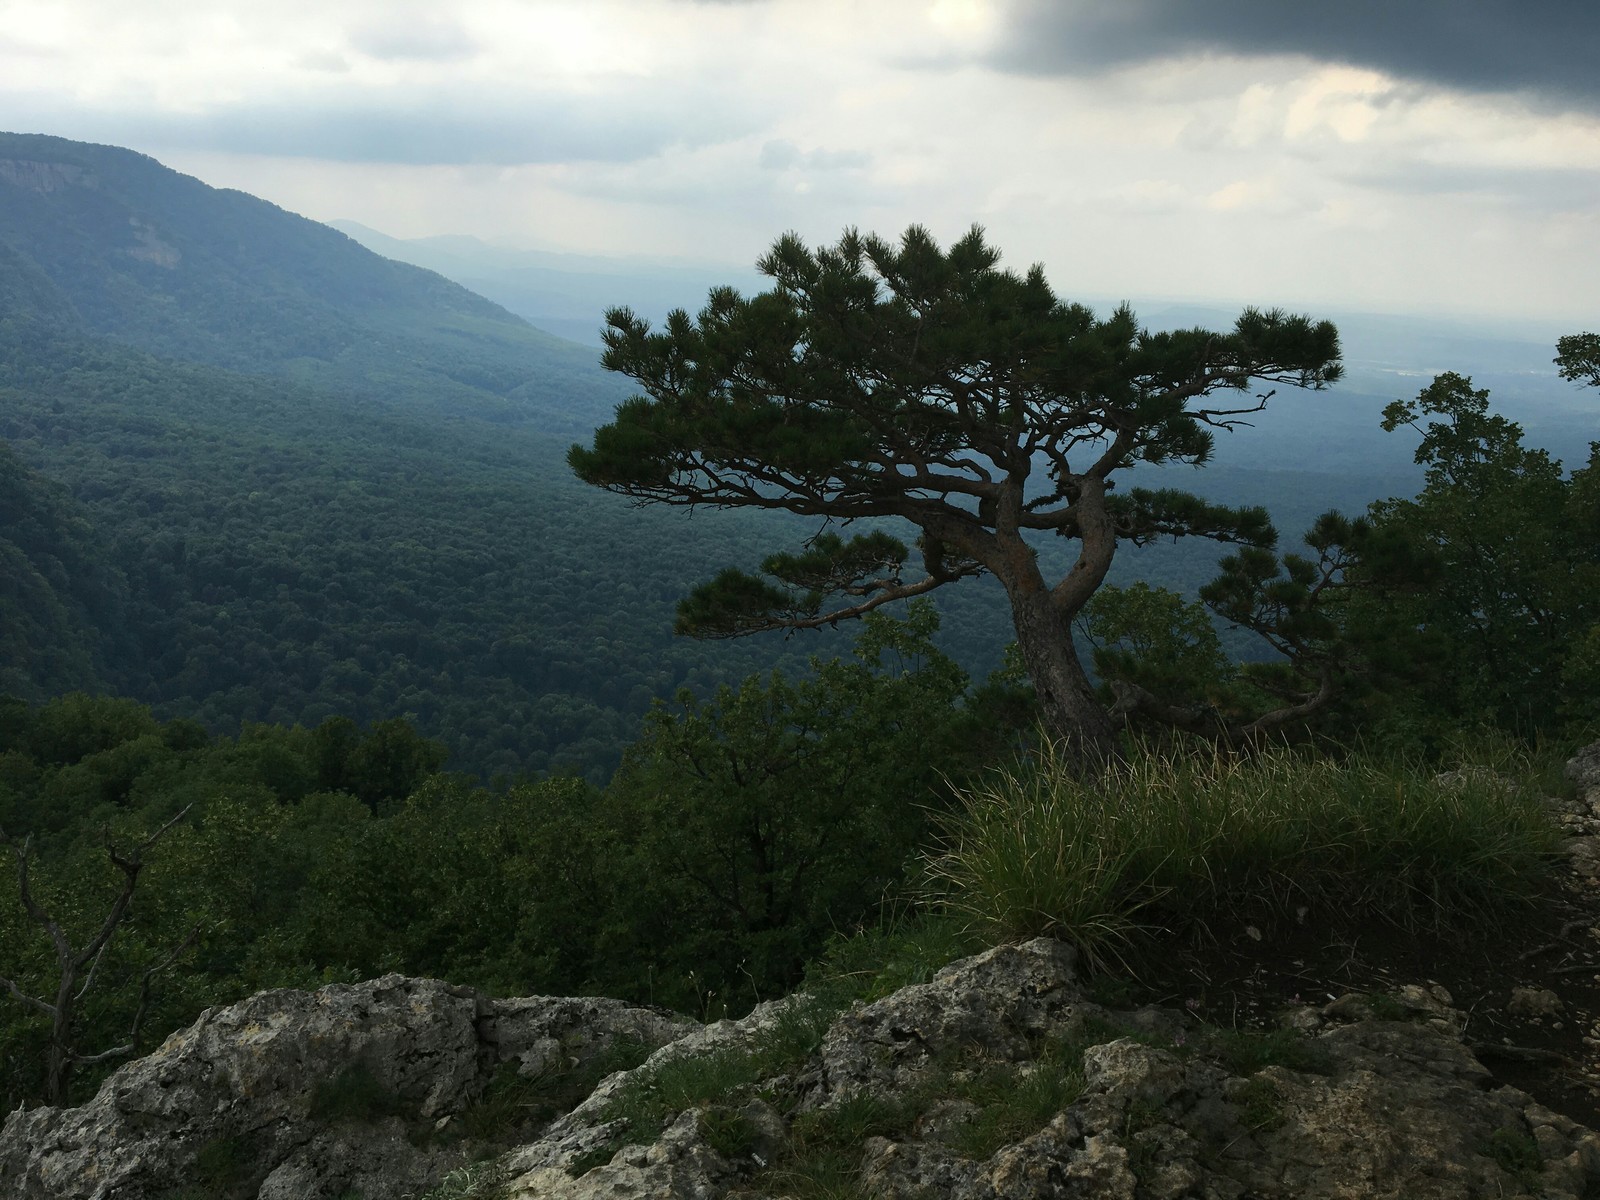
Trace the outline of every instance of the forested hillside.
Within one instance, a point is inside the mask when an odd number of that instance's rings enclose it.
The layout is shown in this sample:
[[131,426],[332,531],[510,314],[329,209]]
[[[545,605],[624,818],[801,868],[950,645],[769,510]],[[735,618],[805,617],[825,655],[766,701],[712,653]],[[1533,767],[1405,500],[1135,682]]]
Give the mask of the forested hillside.
[[131,151],[35,135],[0,134],[0,237],[24,282],[1,293],[60,326],[65,313],[76,313],[84,329],[168,358],[294,378],[400,405],[419,405],[438,415],[515,422],[537,420],[546,428],[586,427],[608,411],[615,397],[595,388],[591,353],[540,332],[496,305],[437,275],[371,254],[342,234],[243,193],[215,189]]
[[[737,678],[793,648],[700,646],[671,640],[671,606],[696,571],[684,558],[681,520],[638,514],[577,484],[561,461],[568,443],[624,395],[582,349],[555,340],[434,274],[378,258],[337,233],[237,193],[218,192],[128,151],[8,134],[0,148],[0,312],[0,463],[20,499],[2,514],[8,554],[27,561],[5,583],[6,691],[34,698],[76,688],[108,688],[223,730],[248,720],[316,724],[334,712],[365,722],[406,715],[448,743],[456,767],[488,774],[566,769],[608,774],[653,698]],[[744,554],[748,522],[703,529],[696,554]]]
[[0,443],[0,693],[32,699],[96,686],[120,653],[113,640],[124,633],[128,614],[124,582],[108,561],[108,547],[98,544],[80,506],[61,489],[24,466],[4,443]]
[[[627,388],[598,367],[594,351],[557,340],[433,273],[377,257],[341,234],[239,193],[214,190],[127,150],[4,134],[0,155],[0,436],[26,471],[30,518],[29,564],[6,583],[7,691],[36,698],[79,687],[104,687],[222,731],[249,720],[314,725],[337,713],[366,723],[404,715],[450,748],[452,767],[484,774],[576,770],[604,779],[654,699],[736,680],[753,670],[838,646],[826,635],[731,644],[673,640],[672,607],[707,568],[749,561],[765,547],[813,531],[760,514],[646,512],[575,482],[563,461],[567,446],[609,416]],[[1387,491],[1377,479],[1231,470],[1185,474],[1184,486],[1275,509],[1288,532],[1331,505],[1354,506]],[[948,595],[941,643],[979,677],[995,667],[1011,633],[997,592],[982,581]],[[1213,572],[1215,547],[1155,547],[1125,556],[1117,571],[1190,590]]]

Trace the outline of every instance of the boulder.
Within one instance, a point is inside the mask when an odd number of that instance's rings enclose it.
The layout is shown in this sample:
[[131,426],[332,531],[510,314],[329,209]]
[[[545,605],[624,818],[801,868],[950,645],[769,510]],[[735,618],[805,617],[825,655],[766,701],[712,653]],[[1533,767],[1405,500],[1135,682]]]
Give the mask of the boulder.
[[360,984],[264,992],[231,1007],[210,1009],[148,1056],[122,1066],[82,1108],[18,1110],[0,1128],[0,1196],[18,1200],[151,1200],[184,1194],[269,1200],[321,1200],[355,1192],[367,1197],[395,1196],[429,1187],[478,1148],[448,1133],[451,1119],[473,1105],[500,1069],[543,1078],[580,1067],[620,1038],[657,1045],[684,1034],[694,1023],[610,1000],[545,998],[498,1001],[438,981],[390,975]]
[[1574,785],[1580,798],[1590,804],[1596,815],[1600,817],[1600,740],[1581,748],[1566,764],[1564,770],[1565,779]]

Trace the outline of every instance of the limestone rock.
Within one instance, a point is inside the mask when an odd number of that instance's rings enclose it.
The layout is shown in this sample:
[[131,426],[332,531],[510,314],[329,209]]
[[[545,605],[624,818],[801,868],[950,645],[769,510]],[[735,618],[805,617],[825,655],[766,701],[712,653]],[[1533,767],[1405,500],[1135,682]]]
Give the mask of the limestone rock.
[[[832,1016],[802,995],[760,1006],[746,1018],[703,1027],[611,1001],[537,999],[493,1002],[448,985],[393,976],[354,987],[271,993],[208,1014],[152,1055],[117,1072],[89,1106],[13,1113],[0,1136],[0,1196],[22,1200],[157,1200],[194,1183],[227,1200],[330,1200],[352,1190],[367,1198],[421,1196],[448,1174],[454,1195],[495,1195],[506,1200],[778,1200],[816,1169],[831,1173],[827,1187],[887,1198],[1146,1200],[1475,1200],[1518,1195],[1564,1200],[1600,1194],[1600,1136],[1495,1081],[1461,1042],[1462,1020],[1444,989],[1425,983],[1294,1011],[1279,1028],[1300,1031],[1286,1049],[1282,1033],[1248,1051],[1179,1010],[1114,1011],[1089,1003],[1078,986],[1071,948],[1044,939],[955,962],[929,982]],[[619,1035],[659,1045],[642,1066],[605,1077],[584,1101],[493,1161],[465,1167],[469,1145],[428,1136],[478,1096],[498,1063],[537,1075],[568,1068]],[[355,1066],[383,1103],[360,1119],[313,1115],[323,1085]],[[215,1178],[219,1158],[235,1165],[224,1187]]]
[[19,1200],[147,1200],[198,1182],[219,1195],[259,1196],[264,1200],[322,1200],[353,1190],[367,1196],[393,1196],[427,1187],[464,1160],[465,1147],[428,1136],[440,1123],[479,1097],[500,1063],[515,1061],[530,1075],[585,1061],[620,1036],[658,1045],[682,1034],[691,1023],[610,1000],[537,998],[497,1002],[438,981],[392,975],[355,985],[333,985],[311,993],[289,990],[266,991],[234,1006],[209,1010],[150,1054],[113,1073],[90,1103],[75,1109],[36,1108],[12,1113],[0,1133],[0,1195]]
[[[804,996],[763,1003],[743,1019],[719,1021],[686,1033],[659,1048],[636,1069],[611,1074],[577,1107],[551,1124],[537,1141],[510,1151],[500,1162],[509,1181],[508,1200],[542,1200],[546,1197],[579,1200],[602,1196],[706,1196],[712,1180],[729,1181],[740,1170],[757,1167],[775,1154],[768,1143],[786,1139],[787,1130],[775,1114],[752,1112],[745,1118],[755,1127],[752,1149],[742,1162],[730,1163],[706,1144],[700,1111],[692,1107],[678,1114],[652,1146],[617,1145],[625,1129],[610,1111],[624,1091],[678,1060],[736,1054],[780,1036],[786,1022],[802,1019],[808,1002]],[[595,1166],[594,1159],[604,1154],[607,1160]]]
[[1574,785],[1580,798],[1588,802],[1594,808],[1596,816],[1600,816],[1600,740],[1582,748],[1566,763],[1564,771],[1565,778]]
[[1066,944],[1038,938],[1021,946],[1003,946],[943,968],[929,984],[914,985],[841,1017],[829,1031],[821,1051],[820,1088],[803,1106],[814,1107],[862,1093],[891,1094],[904,1090],[941,1058],[954,1054],[977,1054],[989,1059],[1018,1062],[1027,1058],[1038,1038],[1067,1032],[1099,1009],[1085,1000],[1075,983],[1075,952]]
[[1511,1015],[1536,1018],[1559,1017],[1564,1010],[1564,1002],[1553,992],[1542,988],[1513,987],[1505,1010]]

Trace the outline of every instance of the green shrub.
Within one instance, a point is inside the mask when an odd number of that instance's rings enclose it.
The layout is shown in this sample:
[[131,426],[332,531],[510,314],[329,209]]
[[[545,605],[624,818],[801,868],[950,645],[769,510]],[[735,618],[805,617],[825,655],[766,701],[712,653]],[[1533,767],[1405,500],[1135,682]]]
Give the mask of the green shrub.
[[1495,1130],[1480,1152],[1494,1160],[1498,1166],[1526,1186],[1535,1186],[1543,1166],[1543,1159],[1535,1139],[1526,1129],[1508,1126]]
[[1244,1082],[1236,1095],[1236,1101],[1239,1105],[1241,1122],[1249,1132],[1269,1132],[1282,1126],[1286,1119],[1283,1109],[1283,1098],[1276,1085],[1271,1079],[1263,1076],[1256,1076]]

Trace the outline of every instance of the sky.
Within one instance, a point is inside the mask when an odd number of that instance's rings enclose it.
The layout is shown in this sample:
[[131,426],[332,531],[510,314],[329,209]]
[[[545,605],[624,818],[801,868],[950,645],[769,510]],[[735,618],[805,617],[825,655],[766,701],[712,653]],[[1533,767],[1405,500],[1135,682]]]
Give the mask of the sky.
[[892,236],[915,222],[950,241],[978,223],[1018,270],[1039,261],[1063,296],[1153,298],[1552,319],[1576,329],[1600,327],[1600,4],[1582,0],[453,0],[0,0],[0,128],[129,146],[217,186],[241,188],[317,220],[352,219],[399,238],[464,233],[522,247],[746,268],[783,232],[826,243],[848,226]]

